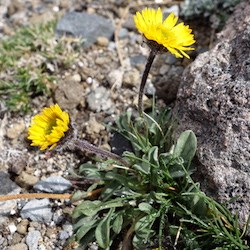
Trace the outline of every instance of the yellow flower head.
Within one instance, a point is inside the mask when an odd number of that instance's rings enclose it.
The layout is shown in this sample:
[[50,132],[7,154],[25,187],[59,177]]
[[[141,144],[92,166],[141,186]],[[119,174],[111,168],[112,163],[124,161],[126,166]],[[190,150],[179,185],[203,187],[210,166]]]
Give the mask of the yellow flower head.
[[32,120],[31,125],[28,130],[28,139],[32,141],[31,146],[39,146],[41,151],[47,148],[53,149],[65,134],[65,132],[69,130],[69,116],[67,112],[62,111],[58,104],[56,104],[44,109],[41,113],[34,116]]
[[195,35],[191,34],[192,31],[187,24],[185,26],[183,22],[176,25],[178,18],[172,12],[163,22],[163,16],[162,12],[159,7],[158,10],[146,8],[140,13],[138,11],[134,17],[134,21],[137,28],[149,41],[154,41],[158,44],[161,45],[178,58],[182,58],[184,56],[188,58],[190,57],[184,51],[195,50],[189,46],[195,43],[194,36]]

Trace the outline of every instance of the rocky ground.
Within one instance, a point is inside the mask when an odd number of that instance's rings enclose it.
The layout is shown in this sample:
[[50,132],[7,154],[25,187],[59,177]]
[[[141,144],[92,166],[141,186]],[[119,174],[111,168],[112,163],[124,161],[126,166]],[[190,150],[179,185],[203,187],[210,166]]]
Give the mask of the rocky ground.
[[[47,70],[56,73],[57,77],[55,81],[49,84],[54,94],[36,96],[31,101],[31,109],[25,116],[8,110],[1,99],[0,124],[0,165],[1,195],[34,192],[72,193],[77,187],[67,180],[67,176],[83,162],[89,159],[86,155],[80,155],[73,152],[66,152],[51,156],[46,153],[30,147],[26,139],[31,117],[43,108],[57,102],[63,109],[68,111],[79,132],[79,137],[84,138],[101,147],[110,150],[109,139],[110,135],[104,124],[112,124],[118,115],[128,109],[136,109],[138,87],[148,52],[146,46],[141,46],[142,38],[135,29],[132,18],[132,14],[146,6],[157,6],[156,2],[162,7],[165,13],[173,11],[178,15],[180,1],[150,1],[146,3],[142,1],[126,1],[104,0],[73,1],[61,0],[33,0],[18,1],[2,0],[0,7],[0,38],[13,35],[18,27],[25,25],[36,24],[58,18],[55,34],[55,39],[65,33],[76,35],[80,34],[88,38],[83,47],[79,49],[68,67],[60,67],[55,61],[45,62]],[[72,228],[70,214],[74,208],[68,200],[56,200],[42,199],[40,200],[17,200],[0,203],[0,243],[1,249],[16,250],[36,250],[65,249],[65,242],[72,234]],[[159,105],[172,104],[175,99],[178,86],[183,70],[198,54],[207,50],[214,40],[214,34],[207,24],[203,25],[197,21],[190,24],[194,31],[197,40],[196,49],[191,55],[192,59],[179,60],[168,54],[158,56],[151,71],[147,84],[145,100],[145,106],[150,105],[150,99],[155,91],[160,98]],[[42,58],[25,58],[32,60],[38,64],[42,64]],[[89,25],[94,25],[95,34],[87,33],[91,29]],[[68,46],[74,45],[74,39],[68,38]],[[0,77],[6,78],[6,73],[1,73]],[[99,16],[93,19],[93,13]],[[33,207],[41,207],[34,211]],[[82,27],[88,22],[88,27]],[[88,14],[82,17],[83,12]],[[73,11],[71,15],[66,14]]]

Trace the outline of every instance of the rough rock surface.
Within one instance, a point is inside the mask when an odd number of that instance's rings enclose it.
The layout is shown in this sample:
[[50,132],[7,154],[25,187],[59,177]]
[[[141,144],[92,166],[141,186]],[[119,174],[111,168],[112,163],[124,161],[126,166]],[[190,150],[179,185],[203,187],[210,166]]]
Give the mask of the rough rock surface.
[[197,157],[199,162],[197,171],[200,175],[201,181],[207,193],[214,196],[220,201],[224,202],[234,197],[238,197],[237,200],[229,205],[233,212],[238,212],[241,225],[245,223],[250,210],[250,101],[250,28],[249,24],[250,18],[250,7],[247,2],[241,4],[232,16],[224,30],[219,35],[220,39],[216,46],[209,51],[199,55],[193,63],[188,67],[184,73],[178,94],[178,100],[175,108],[175,112],[180,124],[177,130],[180,132],[186,129],[192,129],[196,134],[198,141]]
[[84,47],[88,47],[96,41],[98,37],[105,37],[109,39],[112,37],[114,30],[113,26],[110,20],[95,14],[81,13],[74,12],[70,12],[65,15],[59,22],[57,25],[56,32],[60,35],[71,35],[75,37],[81,37],[86,40],[84,42]]

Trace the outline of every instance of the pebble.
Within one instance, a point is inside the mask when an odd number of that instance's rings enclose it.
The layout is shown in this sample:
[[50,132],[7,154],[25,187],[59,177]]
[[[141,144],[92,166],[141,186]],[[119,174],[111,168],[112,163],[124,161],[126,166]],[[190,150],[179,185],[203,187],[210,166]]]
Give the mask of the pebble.
[[119,37],[120,39],[124,39],[124,38],[128,37],[128,30],[125,28],[121,28],[119,32]]
[[95,117],[93,116],[91,116],[89,121],[87,123],[86,132],[91,135],[95,134],[99,134],[102,130],[105,130],[105,126],[102,124],[96,121]]
[[110,85],[112,86],[116,86],[116,88],[120,88],[122,86],[122,82],[123,76],[124,73],[122,69],[115,69],[111,70],[107,77],[107,79]]
[[73,233],[73,228],[72,224],[67,223],[62,226],[64,231],[65,231],[71,236]]
[[97,44],[103,47],[107,47],[109,44],[109,39],[105,37],[100,36],[102,37],[97,37]]
[[40,222],[45,223],[50,223],[52,216],[53,215],[50,207],[50,203],[49,199],[43,199],[39,200],[35,199],[34,200],[30,200],[22,209],[20,213],[21,217],[24,219],[29,219],[32,221]]
[[18,185],[22,187],[29,188],[29,187],[33,187],[33,185],[35,185],[38,181],[39,180],[38,177],[27,173],[23,171],[15,180]]
[[61,240],[65,240],[69,238],[70,237],[67,231],[61,231],[59,234],[59,239]]
[[161,66],[159,72],[161,75],[164,75],[169,71],[170,67],[169,65],[165,64]]
[[52,193],[63,193],[71,188],[72,186],[71,182],[60,176],[50,176],[44,180],[40,180],[33,188],[37,191]]
[[79,74],[75,74],[72,76],[72,80],[76,82],[81,82],[81,75]]
[[8,225],[9,230],[11,234],[14,234],[16,232],[17,228],[14,223],[12,223]]
[[20,136],[21,133],[24,132],[25,128],[26,128],[25,124],[23,120],[22,120],[19,122],[15,123],[10,126],[12,127],[7,128],[6,132],[6,136],[10,139],[15,139]]
[[109,110],[109,112],[112,112],[112,106],[114,105],[110,98],[110,93],[105,87],[101,86],[102,87],[98,87],[91,92],[87,97],[87,102],[89,106],[90,109],[94,111],[99,112],[102,110],[105,111]]
[[123,82],[124,86],[128,87],[132,87],[139,86],[140,82],[140,74],[138,70],[134,68],[135,69],[132,69],[124,73],[123,78]]
[[29,221],[25,219],[21,221],[17,226],[17,232],[20,234],[25,235],[27,232],[27,230],[29,222]]
[[[24,243],[19,243],[8,247],[8,250],[28,250],[28,248],[26,244]],[[1,243],[0,246],[2,246]]]
[[26,243],[28,246],[29,250],[37,250],[38,246],[38,243],[41,237],[41,233],[39,231],[36,230],[28,232],[26,239]]

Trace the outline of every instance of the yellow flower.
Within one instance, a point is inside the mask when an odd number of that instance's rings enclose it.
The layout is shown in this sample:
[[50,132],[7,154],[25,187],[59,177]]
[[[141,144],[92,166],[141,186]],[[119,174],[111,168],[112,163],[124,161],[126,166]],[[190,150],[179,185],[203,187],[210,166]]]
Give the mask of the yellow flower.
[[192,31],[187,24],[185,26],[183,22],[176,25],[178,18],[172,12],[163,22],[163,16],[162,12],[159,7],[158,10],[146,8],[140,13],[138,11],[134,17],[134,21],[138,30],[143,33],[143,34],[149,41],[153,41],[167,49],[170,53],[174,54],[177,58],[181,58],[184,56],[188,58],[190,57],[184,51],[195,50],[189,46],[195,43],[194,36],[195,35],[191,34]]
[[65,134],[65,132],[69,130],[69,116],[67,112],[62,111],[58,104],[56,104],[44,109],[41,113],[34,116],[32,120],[31,125],[28,130],[28,139],[32,141],[31,146],[39,146],[41,151],[47,148],[53,149]]

